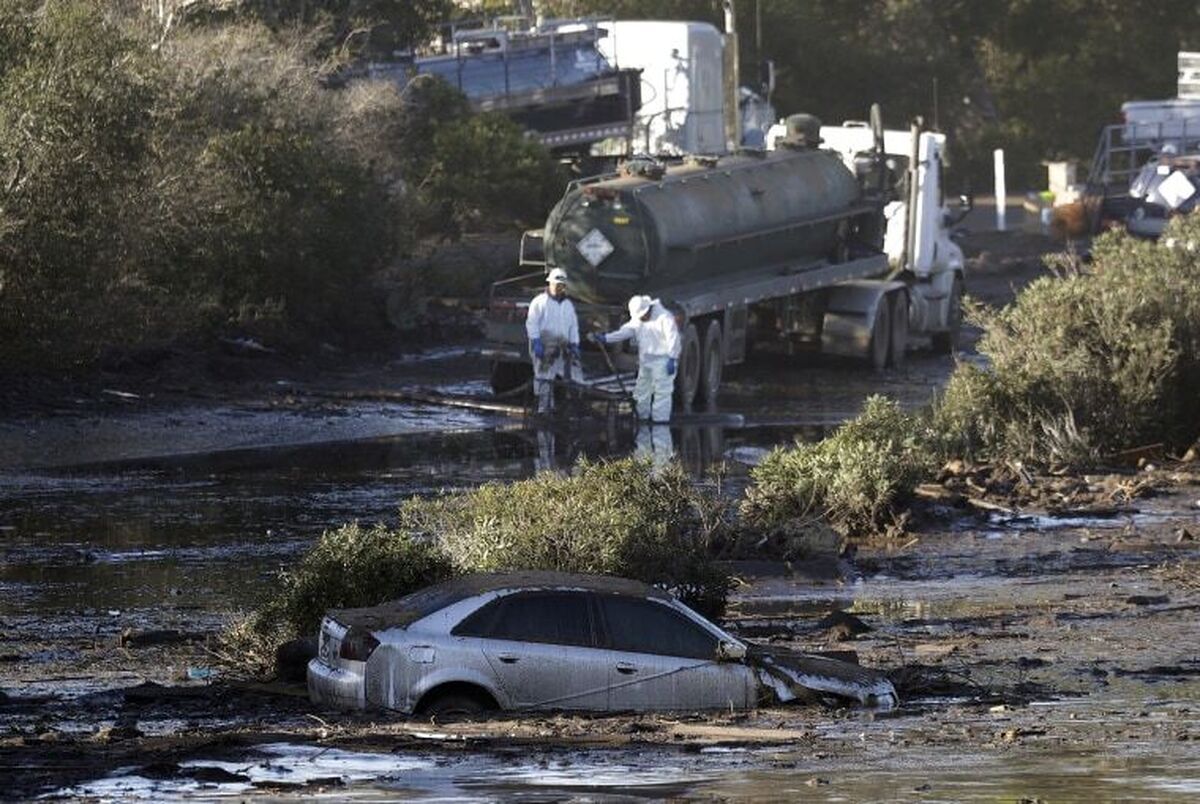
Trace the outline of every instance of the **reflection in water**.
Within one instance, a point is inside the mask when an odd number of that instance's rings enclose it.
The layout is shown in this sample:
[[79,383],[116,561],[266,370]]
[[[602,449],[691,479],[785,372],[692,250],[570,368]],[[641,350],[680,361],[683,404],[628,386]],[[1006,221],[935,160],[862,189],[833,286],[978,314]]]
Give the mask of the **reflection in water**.
[[633,457],[650,462],[655,472],[660,472],[669,465],[674,457],[675,451],[670,427],[665,425],[643,425],[637,429]]
[[629,419],[579,419],[548,428],[412,434],[355,442],[230,451],[206,455],[132,461],[37,475],[0,475],[0,614],[143,608],[150,617],[166,600],[181,608],[223,610],[252,606],[273,587],[274,579],[326,529],[356,519],[365,523],[394,521],[397,504],[406,497],[525,478],[540,470],[569,471],[580,457],[598,458],[642,452],[657,464],[675,458],[696,476],[730,456],[793,439],[798,428],[767,427],[726,431],[719,427],[648,428],[638,433]]

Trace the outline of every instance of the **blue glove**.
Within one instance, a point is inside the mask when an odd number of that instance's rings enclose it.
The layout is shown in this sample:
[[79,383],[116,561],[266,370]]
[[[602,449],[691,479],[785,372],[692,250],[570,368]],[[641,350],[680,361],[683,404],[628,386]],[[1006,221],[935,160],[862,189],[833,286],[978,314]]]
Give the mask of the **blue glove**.
[[543,343],[540,338],[535,338],[531,340],[533,355],[539,359],[544,358],[545,351]]
[[667,374],[672,376],[675,374],[677,365],[675,358],[668,358],[666,364]]
[[604,333],[593,333],[590,337],[592,341],[599,345],[603,345],[607,343],[606,337]]
[[580,344],[576,343],[572,343],[569,348],[572,355],[576,358],[581,358],[581,351]]

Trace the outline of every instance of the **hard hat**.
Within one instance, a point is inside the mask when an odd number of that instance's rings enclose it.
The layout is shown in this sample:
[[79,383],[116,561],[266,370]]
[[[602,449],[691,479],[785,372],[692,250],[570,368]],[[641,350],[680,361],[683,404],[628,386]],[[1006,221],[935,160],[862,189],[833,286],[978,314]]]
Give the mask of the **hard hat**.
[[649,311],[652,305],[652,301],[649,296],[641,295],[635,295],[629,300],[628,309],[631,319],[635,320],[639,319]]
[[554,283],[568,284],[568,278],[566,272],[560,268],[554,268],[549,273],[546,280],[547,284]]

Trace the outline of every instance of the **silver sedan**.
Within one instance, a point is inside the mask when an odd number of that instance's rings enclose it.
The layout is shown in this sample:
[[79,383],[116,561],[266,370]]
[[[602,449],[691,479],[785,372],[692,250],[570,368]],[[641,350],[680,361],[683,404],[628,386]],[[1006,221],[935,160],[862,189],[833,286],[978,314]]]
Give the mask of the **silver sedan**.
[[470,716],[490,710],[554,710],[633,711],[749,708],[760,704],[831,695],[853,698],[867,705],[889,708],[898,702],[892,683],[877,672],[832,659],[746,645],[657,588],[627,579],[545,572],[472,574],[439,584],[377,607],[329,611],[321,625],[318,656],[308,664],[308,688],[313,702],[347,708],[379,708],[431,717]]

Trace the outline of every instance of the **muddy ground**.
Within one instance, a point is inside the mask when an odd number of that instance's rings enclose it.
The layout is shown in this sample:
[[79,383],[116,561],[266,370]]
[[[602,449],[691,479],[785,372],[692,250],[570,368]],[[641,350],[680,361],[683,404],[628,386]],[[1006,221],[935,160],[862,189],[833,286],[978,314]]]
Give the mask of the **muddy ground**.
[[[546,465],[537,440],[509,416],[333,396],[408,385],[477,394],[485,383],[467,344],[342,363],[299,364],[273,356],[225,354],[244,374],[212,379],[202,370],[127,368],[72,384],[46,382],[39,398],[9,399],[0,439],[0,797],[102,800],[243,797],[383,800],[469,798],[546,801],[655,799],[986,800],[1195,799],[1200,793],[1200,580],[1200,466],[1152,456],[1155,466],[1103,476],[1011,483],[1012,468],[956,468],[923,492],[906,532],[839,556],[832,552],[799,563],[743,563],[727,626],[744,637],[808,649],[845,650],[892,675],[904,702],[897,711],[874,712],[828,704],[737,713],[649,716],[504,718],[456,727],[315,709],[297,685],[241,680],[215,637],[269,587],[275,572],[305,550],[322,528],[353,518],[386,520],[400,496],[525,475]],[[951,361],[926,354],[902,371],[873,376],[836,365],[754,363],[733,377],[720,406],[747,419],[739,429],[671,433],[679,457],[727,462],[735,478],[772,444],[813,433],[852,414],[866,394],[880,389],[916,406],[926,401],[950,373]],[[998,305],[1042,270],[1030,254],[1047,246],[1040,238],[988,232],[969,241],[971,294]],[[637,449],[633,433],[558,432],[550,462]]]

